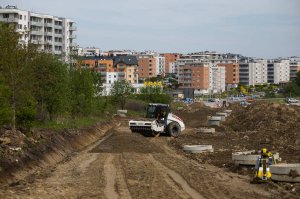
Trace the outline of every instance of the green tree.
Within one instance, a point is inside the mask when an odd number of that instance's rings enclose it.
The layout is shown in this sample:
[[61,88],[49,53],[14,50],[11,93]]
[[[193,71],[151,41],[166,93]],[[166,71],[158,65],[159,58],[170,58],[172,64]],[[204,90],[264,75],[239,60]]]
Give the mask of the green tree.
[[10,98],[9,103],[11,111],[11,124],[13,132],[17,131],[16,130],[16,114],[20,105],[30,97],[32,78],[31,64],[33,60],[37,54],[36,47],[30,44],[24,45],[20,42],[21,34],[15,32],[15,27],[7,24],[0,23],[0,72],[2,75],[4,84],[5,84],[10,94]]
[[51,54],[40,53],[34,64],[34,85],[33,92],[36,99],[38,103],[40,120],[44,121],[46,117],[46,114],[49,114],[50,119],[52,119],[54,115],[59,115],[63,114],[69,110],[68,101],[69,94],[68,79],[68,74],[67,65],[63,63]]
[[111,91],[111,95],[113,99],[114,102],[120,105],[121,109],[124,109],[124,107],[126,103],[127,98],[133,93],[133,88],[131,84],[128,81],[124,80],[117,80],[119,81],[115,81],[112,87]]
[[94,100],[96,96],[93,72],[88,69],[82,69],[78,70],[73,68],[74,69],[70,69],[70,83],[69,81],[70,89],[70,98],[72,113],[74,117],[77,114],[81,114],[86,115],[90,114],[93,110],[93,100]]
[[10,123],[12,114],[9,102],[10,97],[10,93],[8,87],[4,84],[2,75],[0,73],[0,125],[2,125]]
[[298,71],[296,76],[295,83],[298,84],[296,85],[300,87],[300,71]]

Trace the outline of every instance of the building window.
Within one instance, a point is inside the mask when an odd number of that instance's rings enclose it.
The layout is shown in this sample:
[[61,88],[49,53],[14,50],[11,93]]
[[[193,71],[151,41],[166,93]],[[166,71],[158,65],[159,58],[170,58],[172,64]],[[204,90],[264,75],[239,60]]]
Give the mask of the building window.
[[19,15],[19,19],[22,20],[22,15]]
[[9,18],[9,14],[8,13],[4,13],[6,14],[3,14],[3,18]]

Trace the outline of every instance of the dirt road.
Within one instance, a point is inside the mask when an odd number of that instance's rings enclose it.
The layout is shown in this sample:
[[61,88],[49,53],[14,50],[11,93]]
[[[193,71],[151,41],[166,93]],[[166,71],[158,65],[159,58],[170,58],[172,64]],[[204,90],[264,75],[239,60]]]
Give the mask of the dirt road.
[[170,198],[174,199],[179,198],[249,198],[274,198],[293,197],[277,189],[266,190],[264,185],[250,184],[249,177],[231,173],[211,165],[201,164],[179,153],[168,144],[172,138],[162,136],[154,138],[145,137],[139,134],[132,134],[125,125],[123,125],[109,132],[103,139],[85,149],[51,168],[45,169],[32,175],[17,183],[0,187],[0,198],[110,198]]

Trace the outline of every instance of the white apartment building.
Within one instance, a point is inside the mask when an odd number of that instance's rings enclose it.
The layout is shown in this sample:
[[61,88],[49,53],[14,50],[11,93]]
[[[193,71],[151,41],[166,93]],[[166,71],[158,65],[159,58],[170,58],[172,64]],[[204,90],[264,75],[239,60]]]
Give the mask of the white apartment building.
[[250,86],[251,85],[255,85],[264,84],[268,83],[268,65],[267,60],[259,59],[256,60],[252,59],[241,59],[239,63],[239,82],[244,85]]
[[100,56],[100,49],[98,48],[93,47],[89,47],[85,48],[80,47],[78,48],[77,49],[78,56]]
[[52,15],[42,14],[21,10],[14,6],[7,6],[4,8],[0,8],[0,22],[14,24],[17,32],[24,33],[28,33],[22,35],[21,42],[26,44],[30,42],[38,45],[38,49],[41,50],[59,55],[63,55],[67,57],[70,53],[70,52],[76,45],[74,41],[76,38],[75,32],[77,29],[73,20],[61,17],[57,17]]
[[114,82],[118,80],[119,78],[120,80],[119,76],[119,72],[106,72],[106,84],[114,84]]
[[297,72],[299,72],[300,70],[300,57],[291,57],[289,58],[290,64],[290,80],[292,80],[296,78]]
[[164,76],[165,74],[165,57],[160,56],[156,56],[154,57],[156,61],[156,76],[161,75],[159,76]]
[[221,93],[225,91],[226,87],[226,81],[225,83],[226,75],[225,76],[226,71],[225,66],[218,66],[215,64],[209,63],[209,92],[212,93]]
[[168,68],[169,66],[169,73],[173,73],[176,74],[176,62],[170,62]]
[[[105,84],[104,82],[103,87],[102,95],[105,96],[111,95],[111,92],[113,84]],[[144,87],[144,84],[140,84],[134,83],[136,84],[131,84],[132,88],[133,86],[134,93],[140,93],[141,88]]]
[[281,59],[277,60],[269,60],[268,65],[268,83],[278,84],[290,81],[290,60],[286,59]]

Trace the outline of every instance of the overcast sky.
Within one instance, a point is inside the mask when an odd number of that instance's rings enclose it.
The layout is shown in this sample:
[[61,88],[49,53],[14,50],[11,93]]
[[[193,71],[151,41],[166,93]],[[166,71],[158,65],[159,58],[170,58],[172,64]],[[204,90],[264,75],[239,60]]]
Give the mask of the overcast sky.
[[207,50],[222,52],[238,53],[247,56],[270,58],[290,56],[300,56],[300,0],[44,0],[0,0],[0,6],[15,5],[20,9],[70,18],[76,21],[78,29],[76,42],[82,47],[93,46],[98,47],[102,50],[120,49],[127,49],[139,51],[146,50],[152,50],[160,52],[175,52],[184,53]]

